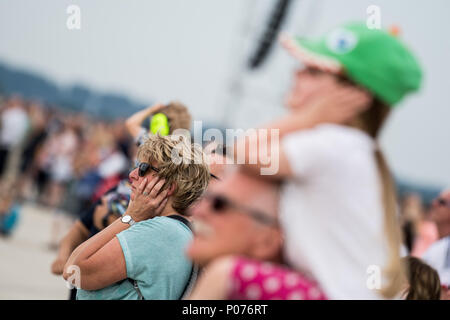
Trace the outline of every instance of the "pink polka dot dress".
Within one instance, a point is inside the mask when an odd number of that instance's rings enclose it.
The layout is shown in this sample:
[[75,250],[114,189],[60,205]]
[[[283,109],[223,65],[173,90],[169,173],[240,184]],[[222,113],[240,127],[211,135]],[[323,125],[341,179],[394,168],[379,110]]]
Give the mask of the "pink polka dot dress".
[[288,269],[282,266],[266,262],[261,262],[240,257],[235,259],[231,273],[231,291],[229,295],[229,299],[238,300],[326,300],[327,298],[317,283],[298,272]]

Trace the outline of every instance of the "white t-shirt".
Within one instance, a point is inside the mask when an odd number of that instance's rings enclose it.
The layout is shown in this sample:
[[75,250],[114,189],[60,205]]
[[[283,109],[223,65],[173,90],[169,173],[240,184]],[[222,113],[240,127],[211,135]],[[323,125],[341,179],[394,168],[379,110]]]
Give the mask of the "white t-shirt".
[[381,295],[375,290],[369,288],[377,271],[382,271],[387,261],[387,243],[384,230],[384,215],[381,190],[376,161],[374,156],[375,146],[373,139],[362,131],[352,128],[338,125],[324,124],[309,130],[300,131],[286,136],[281,142],[295,177],[284,185],[280,200],[280,218],[285,234],[285,255],[287,260],[293,267],[310,275],[316,279],[330,299],[382,299]]
[[0,145],[10,148],[15,146],[20,143],[24,136],[28,127],[28,117],[26,113],[23,109],[15,107],[4,111],[1,117]]
[[127,169],[128,162],[126,157],[120,152],[115,151],[111,154],[105,159],[101,162],[98,168],[98,172],[101,177],[105,179],[121,173]]
[[427,250],[421,258],[426,262],[438,272],[440,278],[441,284],[445,285],[450,286],[450,235],[432,244]]

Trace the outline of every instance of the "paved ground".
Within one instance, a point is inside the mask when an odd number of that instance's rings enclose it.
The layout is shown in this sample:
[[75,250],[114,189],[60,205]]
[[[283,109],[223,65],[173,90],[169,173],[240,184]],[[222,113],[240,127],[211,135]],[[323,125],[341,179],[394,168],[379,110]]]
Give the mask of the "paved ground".
[[[62,277],[55,276],[50,273],[50,267],[52,262],[56,255],[56,251],[49,250],[49,245],[54,215],[43,208],[29,205],[25,205],[22,210],[18,224],[12,236],[8,238],[4,238],[0,237],[0,299],[67,299],[68,295],[68,290]],[[61,227],[59,234],[62,236],[70,225],[70,220],[59,218]]]

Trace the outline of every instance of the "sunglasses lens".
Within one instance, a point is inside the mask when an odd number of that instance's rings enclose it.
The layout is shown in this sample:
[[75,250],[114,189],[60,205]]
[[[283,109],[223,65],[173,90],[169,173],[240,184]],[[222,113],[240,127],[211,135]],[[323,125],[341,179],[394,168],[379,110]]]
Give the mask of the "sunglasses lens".
[[214,197],[212,203],[214,210],[219,211],[221,211],[225,209],[226,205],[226,200],[220,197]]
[[149,165],[146,163],[143,163],[139,164],[139,176],[143,177],[143,175],[144,177],[147,171],[148,171]]

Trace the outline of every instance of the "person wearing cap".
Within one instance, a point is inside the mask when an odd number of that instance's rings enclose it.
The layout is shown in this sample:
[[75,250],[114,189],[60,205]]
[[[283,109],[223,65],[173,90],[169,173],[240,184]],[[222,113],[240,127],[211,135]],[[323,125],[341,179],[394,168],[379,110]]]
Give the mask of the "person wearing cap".
[[[400,260],[400,230],[398,224],[394,184],[377,141],[382,126],[391,110],[409,93],[419,89],[422,78],[422,71],[415,57],[399,39],[384,30],[368,29],[364,23],[347,23],[316,39],[308,39],[281,36],[281,44],[306,67],[295,72],[293,86],[285,100],[290,112],[287,116],[264,127],[266,129],[279,129],[280,142],[276,153],[270,154],[271,164],[250,163],[249,145],[260,142],[257,137],[245,137],[241,140],[246,146],[246,160],[241,169],[260,176],[261,169],[278,161],[278,170],[275,174],[260,177],[284,181],[280,199],[279,219],[285,236],[284,255],[286,262],[296,272],[290,277],[280,267],[279,274],[285,274],[284,280],[275,284],[264,270],[263,263],[248,260],[253,273],[237,272],[244,269],[242,258],[228,257],[204,272],[203,279],[221,274],[229,279],[233,286],[220,286],[221,281],[211,282],[207,291],[200,287],[192,294],[198,299],[235,297],[239,292],[241,299],[254,299],[262,296],[277,299],[277,294],[287,286],[308,283],[309,279],[316,279],[322,292],[308,292],[308,286],[295,298],[302,299],[313,296],[324,296],[329,299],[376,299],[399,298],[405,269]],[[265,150],[273,150],[270,145]],[[278,141],[269,141],[272,145]]]
[[[126,120],[126,127],[131,136],[135,139],[136,143],[140,145],[149,133],[154,134],[158,133],[163,136],[171,134],[178,129],[190,130],[191,126],[191,116],[187,107],[180,102],[174,101],[166,105],[159,103],[157,103],[145,109],[135,113]],[[146,121],[146,119],[149,119],[148,129],[142,126]]]

